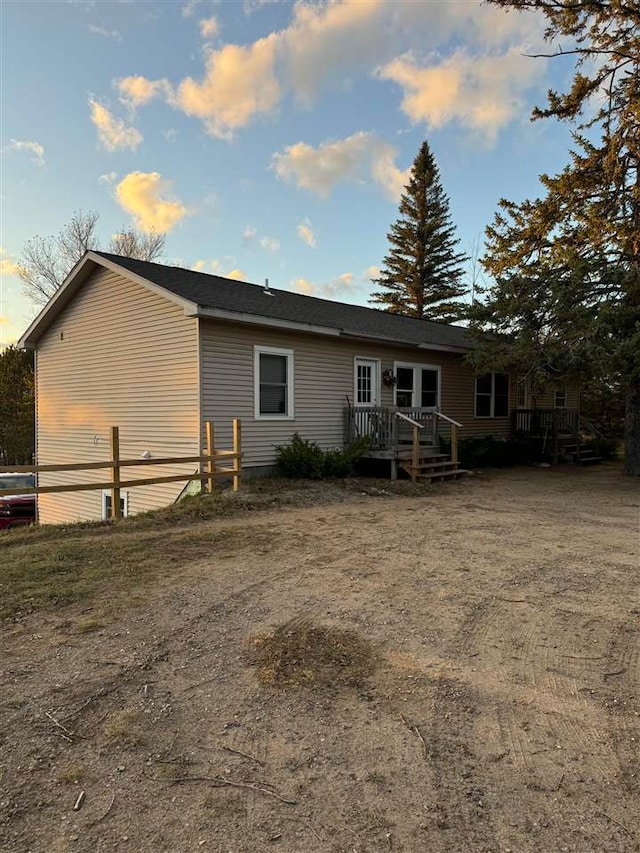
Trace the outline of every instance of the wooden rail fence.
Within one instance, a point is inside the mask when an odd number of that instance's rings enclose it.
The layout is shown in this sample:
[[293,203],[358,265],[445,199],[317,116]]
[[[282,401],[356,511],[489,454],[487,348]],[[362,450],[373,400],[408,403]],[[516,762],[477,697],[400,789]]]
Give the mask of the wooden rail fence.
[[[139,459],[121,459],[119,426],[110,427],[110,459],[104,461],[1,467],[0,473],[33,473],[60,472],[111,469],[111,480],[104,482],[98,482],[0,490],[0,498],[13,495],[62,493],[76,491],[111,490],[111,518],[121,518],[120,493],[122,489],[163,483],[200,480],[204,483],[207,492],[213,492],[216,479],[232,477],[233,491],[237,491],[240,484],[242,452],[241,421],[235,418],[232,422],[233,432],[233,447],[229,450],[216,449],[214,427],[212,422],[205,423],[206,452],[200,455]],[[166,475],[155,477],[122,480],[120,472],[124,468],[158,465],[189,464],[198,462],[199,473],[192,474]],[[232,462],[231,466],[225,464],[218,466],[219,462],[225,463]]]

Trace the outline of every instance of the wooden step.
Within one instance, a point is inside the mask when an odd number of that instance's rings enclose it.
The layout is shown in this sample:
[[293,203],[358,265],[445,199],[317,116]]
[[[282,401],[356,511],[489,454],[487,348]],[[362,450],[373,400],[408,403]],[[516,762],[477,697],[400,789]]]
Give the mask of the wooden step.
[[437,469],[442,469],[453,466],[453,467],[457,467],[457,463],[453,463],[451,460],[445,459],[431,462],[431,460],[421,459],[417,466],[409,465],[407,467],[415,468],[416,470]]
[[470,471],[466,469],[455,468],[455,469],[435,471],[417,475],[417,480],[420,482],[432,482],[438,480],[453,479],[457,479],[462,476],[470,474]]

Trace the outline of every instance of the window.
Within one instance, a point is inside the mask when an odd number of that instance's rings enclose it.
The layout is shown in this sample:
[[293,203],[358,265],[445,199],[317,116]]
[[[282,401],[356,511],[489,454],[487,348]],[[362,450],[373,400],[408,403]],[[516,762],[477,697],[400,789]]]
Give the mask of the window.
[[516,408],[529,408],[528,401],[529,403],[529,383],[527,379],[521,379],[517,381],[516,390]]
[[[110,490],[104,490],[102,493],[102,516],[103,520],[107,520],[111,518],[112,503],[111,492]],[[126,491],[120,491],[120,508],[122,517],[128,517],[128,505],[129,493]]]
[[554,394],[554,408],[566,408],[566,386],[564,385],[555,389]]
[[255,346],[254,350],[255,408],[255,419],[293,419],[293,351],[291,350]]
[[439,407],[440,368],[426,365],[404,363],[396,363],[394,367],[397,380],[395,391],[395,403],[400,408],[435,408]]
[[355,358],[355,399],[356,405],[371,406],[378,405],[379,401],[379,361],[375,359]]
[[509,378],[507,374],[492,373],[476,376],[475,403],[475,417],[507,417],[509,408]]

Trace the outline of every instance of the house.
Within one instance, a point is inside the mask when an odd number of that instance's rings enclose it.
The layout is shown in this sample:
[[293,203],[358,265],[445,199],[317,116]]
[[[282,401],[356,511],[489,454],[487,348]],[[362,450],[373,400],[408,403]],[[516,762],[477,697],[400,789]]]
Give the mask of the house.
[[[240,417],[243,427],[243,469],[256,470],[274,465],[276,444],[288,443],[295,431],[329,449],[365,433],[371,438],[372,454],[401,463],[415,422],[420,425],[424,453],[437,452],[453,421],[460,423],[459,438],[487,435],[506,438],[511,434],[512,408],[529,409],[524,387],[514,388],[505,374],[476,377],[463,357],[475,346],[465,328],[401,316],[172,267],[93,251],[86,253],[19,342],[36,351],[36,447],[38,464],[107,460],[109,426],[120,426],[121,458],[197,455],[203,447],[205,421],[215,422],[217,446],[231,446],[231,419]],[[39,496],[40,520],[45,523],[105,518],[108,495],[86,491]],[[123,495],[125,512],[133,513],[171,503],[183,489],[181,482],[138,487]],[[40,486],[91,481],[96,472],[41,473]],[[558,388],[553,399],[538,399],[537,405],[578,409],[575,392]],[[165,468],[166,474],[192,472],[193,465]]]

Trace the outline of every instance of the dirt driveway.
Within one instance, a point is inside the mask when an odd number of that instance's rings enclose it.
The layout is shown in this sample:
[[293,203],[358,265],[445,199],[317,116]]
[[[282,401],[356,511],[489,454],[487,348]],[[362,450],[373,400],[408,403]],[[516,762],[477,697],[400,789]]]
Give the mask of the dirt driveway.
[[[207,851],[238,853],[317,851],[583,852],[640,850],[640,489],[612,467],[588,470],[530,469],[488,474],[435,488],[425,497],[356,496],[344,504],[293,509],[207,523],[215,534],[210,554],[131,590],[4,624],[0,663],[0,849],[6,852]],[[380,661],[368,678],[354,686],[272,688],[260,684],[245,655],[252,638],[299,617],[323,626],[347,628],[372,645]]]

